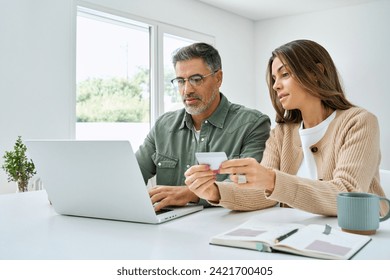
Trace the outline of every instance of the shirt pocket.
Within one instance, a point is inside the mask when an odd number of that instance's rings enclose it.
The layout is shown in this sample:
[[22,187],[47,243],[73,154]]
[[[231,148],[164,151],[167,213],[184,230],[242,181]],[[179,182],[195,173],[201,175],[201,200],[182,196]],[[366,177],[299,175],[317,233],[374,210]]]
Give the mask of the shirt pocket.
[[152,158],[156,166],[156,181],[157,185],[165,185],[172,186],[181,185],[184,180],[184,176],[179,176],[180,172],[177,170],[178,166],[178,159],[158,153],[154,153]]
[[152,157],[153,160],[157,168],[172,169],[176,168],[176,167],[178,163],[178,159],[168,156],[158,153],[154,153]]

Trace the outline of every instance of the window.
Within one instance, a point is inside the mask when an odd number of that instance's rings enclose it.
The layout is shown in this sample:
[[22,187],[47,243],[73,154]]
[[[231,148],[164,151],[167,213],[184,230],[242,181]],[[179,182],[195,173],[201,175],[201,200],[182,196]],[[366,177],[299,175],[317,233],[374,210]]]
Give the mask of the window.
[[182,108],[182,103],[179,95],[171,86],[170,81],[175,75],[171,59],[172,52],[178,48],[192,43],[196,41],[204,41],[212,43],[212,38],[205,35],[162,24],[157,24],[143,20],[135,20],[125,16],[120,16],[83,7],[78,7],[77,20],[76,79],[77,83],[76,100],[76,139],[102,139],[129,140],[135,151],[140,146],[157,117],[165,112]]
[[149,130],[150,124],[150,80],[149,76],[150,70],[150,43],[149,26],[135,22],[131,22],[122,18],[109,17],[104,14],[95,14],[79,11],[77,18],[77,67],[76,121],[76,139],[128,139],[134,147],[138,147]]

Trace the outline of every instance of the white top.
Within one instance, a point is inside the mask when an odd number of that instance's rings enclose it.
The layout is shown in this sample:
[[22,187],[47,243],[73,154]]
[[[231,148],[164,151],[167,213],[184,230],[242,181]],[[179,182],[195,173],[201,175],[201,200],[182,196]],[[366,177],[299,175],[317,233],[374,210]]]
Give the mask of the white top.
[[200,134],[200,130],[197,130],[194,128],[193,127],[194,135],[197,141],[199,141]]
[[336,111],[334,111],[329,117],[316,126],[311,128],[303,129],[303,120],[299,131],[300,136],[302,145],[303,153],[303,160],[299,169],[296,176],[312,179],[314,180],[317,179],[317,170],[315,160],[310,147],[315,144],[323,138],[329,125],[336,115]]

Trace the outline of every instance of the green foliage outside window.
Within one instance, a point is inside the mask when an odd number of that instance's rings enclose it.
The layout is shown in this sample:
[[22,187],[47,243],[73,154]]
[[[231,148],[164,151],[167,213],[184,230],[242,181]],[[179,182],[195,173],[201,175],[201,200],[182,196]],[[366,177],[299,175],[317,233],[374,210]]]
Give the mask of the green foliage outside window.
[[106,79],[98,78],[88,79],[78,84],[76,105],[77,117],[77,122],[149,122],[149,74],[147,69],[140,68],[138,72],[130,79],[122,78],[112,78]]
[[[77,98],[76,102],[77,122],[149,122],[149,70],[140,67],[137,73],[129,79],[123,78],[110,78],[106,79],[98,78],[92,78],[79,82],[77,89]],[[170,83],[170,81],[175,75],[174,71],[170,69],[165,71],[164,88],[164,94],[169,97],[170,101],[174,103],[180,101],[180,96]]]
[[171,83],[171,80],[176,77],[175,70],[174,72],[173,68],[168,69],[170,70],[166,69],[164,71],[165,75],[164,80],[164,94],[167,96],[169,96],[171,102],[174,103],[181,103],[181,99],[180,95]]

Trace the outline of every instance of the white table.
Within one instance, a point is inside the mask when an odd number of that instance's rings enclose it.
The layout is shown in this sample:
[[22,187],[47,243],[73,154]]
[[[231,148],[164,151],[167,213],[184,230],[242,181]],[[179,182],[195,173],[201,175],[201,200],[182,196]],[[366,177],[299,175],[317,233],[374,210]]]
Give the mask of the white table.
[[[278,253],[263,253],[249,250],[211,245],[208,243],[211,236],[228,230],[244,222],[253,215],[260,215],[264,221],[289,222],[328,224],[338,229],[337,219],[315,215],[294,209],[273,208],[254,212],[236,212],[221,208],[209,208],[197,213],[158,225],[154,225],[86,218],[58,215],[48,201],[45,190],[32,192],[0,195],[0,260],[29,260],[33,259],[42,260],[97,260],[101,259],[130,260],[170,260],[174,259],[187,260],[230,260],[245,259],[249,260],[264,259],[278,259],[282,260],[295,259],[308,259],[303,257]],[[381,223],[380,228],[376,234],[372,236],[373,240],[356,255],[353,259],[383,259],[390,260],[390,220]]]

